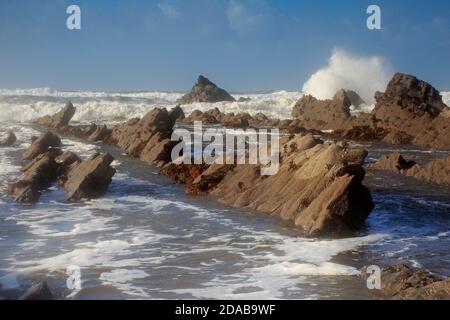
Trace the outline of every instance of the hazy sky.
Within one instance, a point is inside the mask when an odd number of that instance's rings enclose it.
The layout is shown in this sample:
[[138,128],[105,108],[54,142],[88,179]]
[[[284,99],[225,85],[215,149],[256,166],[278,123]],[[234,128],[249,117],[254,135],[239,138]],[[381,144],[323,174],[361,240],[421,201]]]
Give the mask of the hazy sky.
[[[205,0],[129,0],[125,1],[113,0],[58,1],[52,0],[0,0],[0,88],[22,88],[47,87],[72,90],[164,90],[187,90],[200,72],[230,91],[243,91],[269,89],[290,89],[299,90],[310,75],[325,65],[335,48],[342,49],[356,56],[379,56],[389,63],[393,70],[410,73],[430,82],[439,89],[450,90],[450,1],[408,0],[369,1],[359,0],[337,1]],[[382,31],[371,31],[366,28],[366,10],[369,4],[378,4],[382,10]],[[82,30],[69,32],[66,27],[66,7],[74,3],[81,7]]]

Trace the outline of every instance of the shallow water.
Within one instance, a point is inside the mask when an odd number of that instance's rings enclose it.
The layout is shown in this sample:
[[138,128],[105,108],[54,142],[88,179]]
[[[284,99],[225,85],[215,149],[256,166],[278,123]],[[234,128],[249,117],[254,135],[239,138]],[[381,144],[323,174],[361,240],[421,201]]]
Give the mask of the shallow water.
[[[107,151],[114,155],[117,172],[106,195],[100,199],[76,204],[63,203],[64,192],[55,186],[44,193],[38,204],[30,206],[13,203],[7,194],[9,183],[18,177],[21,165],[20,154],[29,144],[31,137],[40,133],[17,119],[0,125],[1,129],[12,129],[20,139],[13,148],[0,148],[0,285],[6,297],[15,298],[34,281],[44,278],[59,298],[84,299],[164,299],[204,298],[259,299],[277,298],[294,299],[367,299],[373,296],[359,275],[361,266],[372,264],[385,265],[401,262],[427,269],[440,276],[450,276],[450,191],[396,175],[368,170],[365,182],[370,188],[376,204],[365,228],[358,237],[334,240],[305,238],[293,227],[275,218],[263,214],[219,206],[212,197],[187,197],[182,188],[165,177],[157,175],[157,169],[125,156],[115,147],[91,144],[71,139],[63,139],[65,147],[86,158],[95,150]],[[81,270],[82,290],[68,290],[66,268],[73,265],[79,266]],[[401,152],[420,161],[448,153],[432,153],[409,149]],[[370,151],[368,162],[374,161],[383,153],[394,150],[381,145],[365,145]]]

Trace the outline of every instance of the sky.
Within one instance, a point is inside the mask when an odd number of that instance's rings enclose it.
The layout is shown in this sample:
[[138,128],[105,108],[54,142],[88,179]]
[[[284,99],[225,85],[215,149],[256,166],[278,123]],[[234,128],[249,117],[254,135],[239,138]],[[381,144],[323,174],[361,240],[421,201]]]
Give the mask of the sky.
[[[199,74],[203,74],[221,86],[233,92],[243,92],[274,89],[300,90],[313,73],[326,66],[333,53],[339,50],[357,57],[376,57],[383,60],[391,70],[412,74],[431,83],[440,90],[450,90],[450,0],[389,0],[385,1],[343,0],[284,0],[97,0],[39,0],[0,0],[0,88],[28,88],[47,87],[60,90],[100,90],[117,91],[140,90],[167,90],[184,91],[190,88]],[[366,27],[367,7],[376,3],[381,9],[382,30],[370,30]],[[67,7],[74,4],[81,8],[81,30],[67,30]],[[348,73],[356,72],[349,67]]]

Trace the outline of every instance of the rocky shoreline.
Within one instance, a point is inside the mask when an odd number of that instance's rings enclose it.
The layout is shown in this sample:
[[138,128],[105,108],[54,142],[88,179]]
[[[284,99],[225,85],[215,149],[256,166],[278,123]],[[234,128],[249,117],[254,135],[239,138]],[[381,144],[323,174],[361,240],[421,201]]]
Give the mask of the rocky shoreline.
[[[161,173],[186,186],[186,193],[193,195],[212,194],[223,204],[269,214],[291,222],[304,234],[309,236],[340,237],[357,234],[375,206],[369,189],[364,186],[366,150],[349,146],[345,140],[382,141],[387,144],[414,145],[432,150],[450,150],[450,117],[439,93],[430,85],[411,76],[396,73],[385,92],[376,94],[377,104],[371,114],[351,115],[351,107],[364,102],[354,91],[340,90],[332,100],[321,101],[309,96],[302,97],[293,108],[293,119],[287,120],[270,119],[263,114],[232,113],[226,114],[214,109],[204,112],[197,110],[186,117],[181,107],[177,106],[171,110],[155,108],[141,118],[134,118],[110,128],[101,124],[70,126],[70,122],[77,109],[70,103],[54,115],[37,119],[33,124],[50,129],[59,134],[116,146],[132,157],[160,168]],[[171,140],[173,129],[180,124],[190,124],[200,120],[206,125],[218,125],[229,128],[260,128],[277,127],[284,135],[280,142],[280,170],[275,176],[260,176],[260,165],[176,164],[171,162],[171,150],[177,142]],[[31,203],[37,201],[41,192],[56,181],[67,190],[66,202],[100,197],[107,189],[115,172],[111,165],[113,158],[109,155],[95,154],[83,161],[69,151],[62,152],[60,138],[51,132],[44,132],[24,153],[22,157],[30,162],[22,168],[22,177],[11,187],[11,195],[19,202]],[[383,290],[386,297],[396,299],[433,299],[448,295],[450,286],[448,280],[438,280],[420,271],[414,271],[405,266],[394,266],[383,270],[383,276],[392,279]],[[399,153],[381,157],[370,169],[388,170],[428,182],[450,186],[450,158],[435,159],[423,166],[404,159]],[[181,99],[180,103],[234,101],[233,97],[201,75],[192,91]],[[14,134],[9,134],[4,144],[12,143]],[[342,141],[325,142],[320,136]]]

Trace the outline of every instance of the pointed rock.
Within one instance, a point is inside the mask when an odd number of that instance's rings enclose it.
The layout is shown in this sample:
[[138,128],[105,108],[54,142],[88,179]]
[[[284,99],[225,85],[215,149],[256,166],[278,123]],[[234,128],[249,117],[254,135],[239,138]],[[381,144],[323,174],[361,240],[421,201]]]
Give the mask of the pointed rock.
[[234,102],[235,100],[228,92],[223,89],[219,87],[204,76],[200,75],[196,83],[190,92],[178,100],[177,103],[184,104],[189,104],[197,102],[208,102],[212,103],[226,101]]

